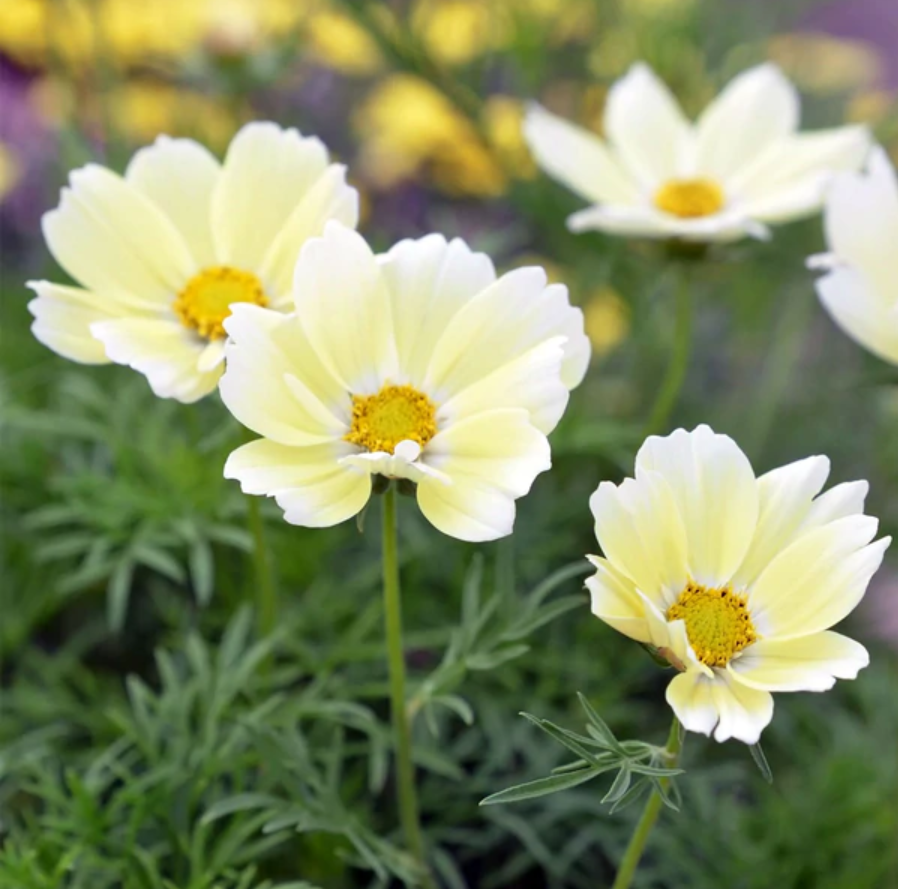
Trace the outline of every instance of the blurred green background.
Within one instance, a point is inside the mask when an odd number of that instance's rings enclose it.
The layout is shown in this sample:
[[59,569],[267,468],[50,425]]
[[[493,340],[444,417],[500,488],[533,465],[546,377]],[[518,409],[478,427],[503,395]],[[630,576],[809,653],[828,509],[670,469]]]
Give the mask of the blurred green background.
[[[520,110],[530,98],[598,130],[607,87],[637,59],[651,63],[693,114],[736,72],[765,58],[777,61],[802,90],[805,127],[864,121],[893,155],[898,147],[898,9],[892,0],[745,2],[734,0],[423,0],[375,3],[364,0],[0,0],[0,516],[0,888],[5,889],[241,889],[386,886],[407,876],[390,786],[376,507],[364,524],[317,531],[290,527],[266,507],[282,602],[278,633],[260,641],[252,630],[253,573],[243,497],[220,469],[241,435],[215,395],[192,407],[156,400],[142,378],[121,367],[79,368],[50,353],[30,337],[26,279],[57,277],[38,226],[72,167],[96,160],[121,171],[134,150],[161,134],[193,136],[220,152],[243,121],[266,118],[322,137],[363,196],[361,230],[377,248],[432,231],[463,237],[507,268],[541,263],[584,309],[595,352],[592,368],[553,439],[554,467],[519,504],[513,566],[491,545],[472,547],[442,537],[405,501],[401,515],[404,597],[412,676],[421,706],[416,726],[425,825],[440,877],[448,887],[600,887],[609,885],[636,813],[606,814],[598,784],[511,807],[477,809],[479,798],[512,783],[543,775],[563,758],[560,748],[516,715],[521,709],[581,729],[575,691],[584,692],[621,737],[663,740],[669,716],[662,693],[669,678],[637,647],[591,617],[575,564],[596,547],[586,500],[599,481],[629,474],[648,411],[669,358],[674,323],[673,270],[662,245],[567,233],[563,222],[578,200],[537,172],[520,137]],[[889,556],[849,631],[872,649],[871,668],[827,695],[780,695],[764,741],[776,783],[765,785],[742,744],[687,738],[682,813],[664,813],[634,885],[670,889],[887,889],[898,886],[898,577]],[[891,535],[898,531],[898,373],[847,340],[820,310],[804,259],[824,248],[819,218],[777,229],[772,242],[719,247],[690,269],[697,316],[688,375],[673,425],[709,424],[739,441],[758,472],[818,452],[833,458],[832,482],[869,478],[868,509]],[[560,570],[541,612],[525,596]]]

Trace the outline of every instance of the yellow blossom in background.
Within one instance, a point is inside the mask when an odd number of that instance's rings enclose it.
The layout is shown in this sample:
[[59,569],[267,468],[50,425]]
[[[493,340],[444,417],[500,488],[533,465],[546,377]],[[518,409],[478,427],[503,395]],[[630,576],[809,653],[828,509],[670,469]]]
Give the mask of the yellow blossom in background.
[[12,189],[18,181],[20,174],[20,166],[14,155],[3,143],[0,143],[0,203]]
[[415,5],[411,19],[411,28],[432,57],[445,64],[464,64],[485,52],[500,47],[506,32],[497,6],[474,0],[421,0]]
[[316,60],[344,74],[351,75],[369,75],[380,71],[383,66],[383,58],[373,38],[353,19],[336,11],[325,10],[314,16],[309,22],[306,33],[312,55]]
[[488,197],[501,194],[508,185],[505,174],[471,122],[460,113],[445,96],[425,81],[411,75],[399,74],[384,78],[355,112],[353,123],[362,143],[359,161],[362,174],[377,188],[387,189],[404,180],[423,176],[439,188],[453,194],[472,195]]
[[594,359],[603,357],[611,352],[628,336],[630,328],[629,307],[614,289],[606,285],[594,291],[583,307],[585,331],[592,345]]
[[523,103],[515,98],[502,95],[496,95],[488,98],[484,105],[483,118],[486,136],[491,146],[506,168],[516,177],[527,179],[534,178],[537,170],[523,136],[522,124],[524,113]]
[[812,93],[827,94],[852,91],[873,86],[881,80],[884,74],[884,62],[874,46],[865,41],[834,37],[824,34],[808,33],[781,34],[771,39],[768,45],[768,57],[779,65],[787,75],[801,88]]
[[875,125],[883,122],[898,111],[898,95],[887,90],[875,89],[861,92],[851,98],[846,107],[846,119],[851,122],[864,123]]

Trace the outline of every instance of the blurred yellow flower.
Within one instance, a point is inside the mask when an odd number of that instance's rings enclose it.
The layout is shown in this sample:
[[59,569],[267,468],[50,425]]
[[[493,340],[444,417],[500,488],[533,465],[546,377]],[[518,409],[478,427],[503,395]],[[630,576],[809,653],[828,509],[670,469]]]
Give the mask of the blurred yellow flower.
[[11,151],[2,143],[0,143],[0,203],[4,198],[10,192],[17,182],[20,175],[20,165]]
[[383,66],[382,56],[374,40],[361,26],[348,16],[332,11],[324,10],[309,20],[307,34],[313,56],[322,63],[342,73],[349,75],[368,75],[378,72]]
[[382,80],[358,109],[354,118],[354,125],[363,142],[360,157],[360,166],[363,173],[375,187],[387,189],[403,180],[423,176],[439,188],[453,194],[490,197],[501,194],[507,186],[507,179],[501,167],[473,125],[436,89],[424,81],[411,75],[397,74]]
[[628,336],[630,328],[629,308],[617,292],[608,286],[603,286],[594,291],[584,306],[584,323],[585,331],[592,345],[594,358],[600,358],[608,354]]
[[496,7],[476,0],[420,0],[414,8],[411,19],[411,27],[431,56],[445,64],[464,64],[485,52],[500,46],[503,40],[503,32],[507,33]]
[[872,86],[881,80],[884,73],[884,62],[874,46],[865,41],[834,37],[825,34],[809,33],[781,34],[771,39],[768,45],[768,54],[800,88],[813,93],[829,94],[850,91]]
[[848,103],[846,109],[846,119],[851,122],[864,123],[874,125],[882,123],[892,114],[898,110],[898,96],[894,93],[884,90],[875,89],[858,93]]
[[487,99],[483,112],[483,118],[486,137],[497,156],[501,158],[506,168],[516,177],[528,179],[535,177],[537,170],[523,136],[523,127],[524,107],[522,102],[515,98],[503,95],[494,95]]

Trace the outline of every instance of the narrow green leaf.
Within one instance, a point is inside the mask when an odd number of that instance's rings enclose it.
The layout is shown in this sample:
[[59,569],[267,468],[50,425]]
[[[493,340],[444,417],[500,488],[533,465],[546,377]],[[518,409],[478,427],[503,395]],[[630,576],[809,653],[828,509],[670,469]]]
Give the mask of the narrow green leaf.
[[773,774],[760,743],[748,746],[753,760],[760,771],[765,781],[769,784],[773,784]]
[[270,795],[261,793],[242,793],[218,801],[207,808],[202,817],[200,823],[206,825],[233,813],[257,809],[264,809],[275,808],[283,805],[282,801]]
[[493,794],[480,801],[480,806],[510,803],[539,797],[577,786],[595,777],[600,771],[591,767],[580,771],[554,775],[511,787]]
[[624,796],[630,788],[632,775],[631,771],[626,765],[622,766],[608,791],[602,799],[602,804],[611,804],[616,802]]
[[130,553],[126,553],[117,564],[107,586],[107,618],[111,629],[117,633],[121,631],[124,625],[129,600],[134,569],[134,563],[131,558]]

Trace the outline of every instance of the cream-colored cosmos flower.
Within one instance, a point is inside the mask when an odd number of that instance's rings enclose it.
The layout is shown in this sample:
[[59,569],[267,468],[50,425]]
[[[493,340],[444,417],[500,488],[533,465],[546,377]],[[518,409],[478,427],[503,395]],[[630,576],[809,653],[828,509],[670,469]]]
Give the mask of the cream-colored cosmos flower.
[[536,475],[551,466],[547,435],[561,418],[571,389],[582,380],[590,355],[581,312],[570,306],[564,285],[549,285],[541,268],[522,268],[498,278],[489,257],[437,235],[401,242],[378,258],[358,234],[336,223],[329,223],[322,238],[312,240],[302,249],[294,277],[295,314],[285,316],[251,305],[236,306],[228,321],[227,369],[220,386],[222,399],[237,419],[263,437],[236,450],[226,462],[225,477],[238,479],[245,493],[275,497],[289,523],[315,527],[330,526],[356,515],[370,498],[373,474],[416,482],[418,504],[427,519],[446,534],[469,541],[491,540],[511,533],[517,498],[527,493]]
[[766,237],[768,223],[781,223],[815,212],[821,205],[832,172],[861,166],[870,140],[864,127],[855,126],[798,134],[799,96],[792,85],[773,64],[765,64],[738,75],[693,123],[686,118],[670,91],[645,64],[637,64],[610,89],[604,116],[605,140],[534,105],[525,119],[524,134],[540,167],[593,205],[568,217],[568,227],[575,232],[595,229],[615,234],[700,241],[731,241],[746,235]]
[[320,234],[329,218],[356,225],[358,193],[345,182],[345,167],[329,163],[326,147],[317,139],[268,123],[252,123],[242,128],[233,139],[222,164],[196,141],[160,137],[155,144],[137,152],[123,177],[94,164],[73,172],[58,208],[44,215],[43,231],[52,255],[82,287],[38,281],[28,283],[38,296],[29,304],[35,337],[62,356],[83,363],[119,362],[144,373],[156,395],[192,403],[214,389],[221,377],[225,334],[223,323],[234,303],[247,302],[280,310],[292,308],[291,281],[297,255],[307,239]]
[[839,678],[854,678],[870,659],[862,645],[829,629],[856,608],[891,539],[874,540],[878,520],[863,514],[866,482],[843,483],[820,495],[830,470],[828,458],[815,456],[778,468],[756,479],[748,459],[732,440],[702,425],[690,433],[681,429],[664,438],[649,437],[637,454],[635,476],[618,485],[603,482],[589,500],[604,558],[589,557],[598,572],[588,580],[593,613],[617,630],[656,649],[681,671],[668,685],[667,700],[686,729],[724,740],[732,737],[753,745],[773,716],[772,691],[826,691]]
[[883,149],[878,146],[871,153],[867,173],[842,174],[834,182],[827,199],[824,215],[826,238],[831,253],[811,258],[809,266],[829,270],[817,283],[818,294],[827,311],[849,336],[883,359],[898,364],[898,224],[898,181],[895,170]]

